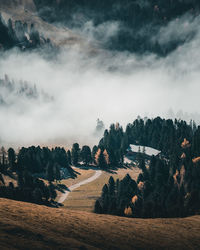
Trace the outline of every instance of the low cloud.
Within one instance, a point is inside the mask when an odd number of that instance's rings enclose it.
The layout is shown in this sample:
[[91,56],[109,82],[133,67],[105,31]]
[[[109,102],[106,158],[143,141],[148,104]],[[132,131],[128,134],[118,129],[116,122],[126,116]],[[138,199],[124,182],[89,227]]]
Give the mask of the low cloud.
[[187,42],[192,40],[199,33],[199,29],[200,17],[198,16],[194,17],[194,16],[187,13],[187,14],[184,15],[175,19],[167,24],[167,25],[160,28],[156,35],[151,38],[153,42],[157,41],[159,44],[163,45],[167,45],[172,42],[182,41],[183,42]]
[[[46,61],[43,56],[36,52],[21,52],[14,50],[3,54],[0,60],[0,79],[6,74],[16,81],[25,80],[31,84],[35,83],[38,89],[43,89],[49,96],[53,96],[52,102],[25,100],[22,105],[21,100],[16,97],[14,107],[0,108],[0,134],[1,144],[17,146],[35,144],[46,144],[51,145],[60,144],[69,146],[75,141],[91,145],[98,142],[99,138],[93,136],[97,118],[102,119],[107,127],[112,123],[117,121],[124,125],[134,120],[138,115],[151,117],[159,115],[166,116],[170,107],[176,112],[182,110],[187,113],[187,120],[190,113],[198,112],[200,104],[199,96],[200,88],[199,82],[200,76],[200,57],[198,52],[200,45],[199,26],[195,24],[200,22],[198,18],[190,22],[196,35],[188,42],[180,46],[165,58],[161,58],[153,54],[140,56],[126,52],[113,52],[98,50],[92,55],[80,48],[62,49],[56,60]],[[88,35],[88,37],[95,40],[95,34],[104,34],[106,39],[107,35],[118,30],[118,25],[110,26],[111,32],[102,26],[97,30],[93,30],[92,23],[88,23],[88,29],[82,33]],[[164,29],[172,35],[173,23]],[[162,28],[160,34],[160,42],[164,37]]]

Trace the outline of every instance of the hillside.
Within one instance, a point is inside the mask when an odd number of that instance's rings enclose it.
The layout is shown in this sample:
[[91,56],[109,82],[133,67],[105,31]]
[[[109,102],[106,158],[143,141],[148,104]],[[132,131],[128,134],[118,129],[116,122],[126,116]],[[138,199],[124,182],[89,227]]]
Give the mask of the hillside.
[[[56,46],[71,45],[79,45],[82,49],[96,52],[96,48],[121,51],[127,51],[141,54],[148,53],[154,53],[161,56],[166,56],[183,44],[189,42],[195,37],[197,30],[192,28],[192,20],[198,19],[200,11],[199,1],[195,0],[181,0],[175,1],[169,0],[165,1],[157,0],[148,0],[144,1],[134,0],[130,0],[125,2],[121,0],[113,1],[95,1],[65,0],[12,0],[0,2],[0,11],[5,19],[20,20],[29,24],[34,23],[43,36],[50,38]],[[184,34],[178,35],[175,30],[182,27],[185,22],[187,15],[189,20],[185,25],[190,24],[191,28],[182,32]],[[170,32],[167,39],[164,43],[161,37]],[[175,25],[174,29],[169,28]]]
[[[106,184],[111,176],[116,180],[117,179],[122,179],[128,174],[134,179],[136,180],[138,176],[141,172],[141,170],[136,167],[132,168],[131,167],[129,168],[124,168],[109,172],[103,171],[99,178],[87,184],[81,186],[76,189],[70,193],[66,200],[63,203],[64,207],[68,209],[83,211],[91,212],[94,210],[95,202],[101,195],[103,186]],[[80,175],[75,179],[70,179],[60,181],[68,187],[79,182],[83,179],[87,179],[89,177],[94,174],[95,170],[84,170],[80,171],[78,168],[78,172],[81,172],[81,175]]]
[[[191,40],[195,33],[182,31],[183,36],[176,33],[176,29],[183,24],[186,15],[190,16],[194,18],[198,16],[200,12],[200,8],[199,1],[195,0],[178,0],[174,1],[170,0],[131,0],[127,1],[121,0],[99,0],[94,1],[92,0],[83,1],[77,0],[35,0],[34,2],[40,16],[45,20],[52,22],[60,22],[65,23],[67,27],[77,27],[84,30],[92,20],[94,33],[93,36],[106,48],[110,50],[127,51],[141,54],[149,52],[164,56],[175,50],[179,45],[186,43]],[[160,30],[164,29],[166,33],[166,29],[172,20],[181,20],[173,24],[176,35],[172,38],[166,38],[164,44],[160,38]],[[106,32],[110,35],[105,36]],[[114,29],[111,28],[113,25]]]
[[53,24],[51,24],[42,20],[37,14],[34,2],[30,0],[18,1],[20,0],[17,1],[12,1],[0,2],[0,12],[4,20],[7,22],[9,18],[14,22],[19,20],[23,22],[23,23],[27,23],[29,26],[33,23],[38,31],[45,37],[50,39],[54,45],[59,46],[64,45],[68,46],[77,45],[83,46],[84,42],[82,38],[81,37],[77,35],[69,29],[61,27],[57,27]]
[[200,238],[199,234],[200,226],[200,215],[182,219],[133,219],[118,217],[107,215],[98,215],[90,213],[63,209],[57,209],[26,203],[4,199],[0,199],[0,239],[1,249],[92,249],[181,249],[197,249],[200,244]]

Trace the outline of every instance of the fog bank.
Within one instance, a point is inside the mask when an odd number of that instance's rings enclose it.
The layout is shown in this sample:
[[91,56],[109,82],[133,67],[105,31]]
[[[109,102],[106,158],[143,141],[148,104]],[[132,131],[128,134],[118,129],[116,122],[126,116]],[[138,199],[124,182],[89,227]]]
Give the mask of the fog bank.
[[[97,118],[102,119],[107,127],[112,123],[119,122],[124,126],[138,116],[168,116],[170,107],[175,113],[181,110],[188,113],[193,113],[192,120],[196,114],[197,123],[199,120],[198,111],[200,104],[199,94],[200,90],[199,80],[200,76],[200,57],[199,53],[200,44],[199,21],[198,17],[194,20],[190,20],[188,24],[194,32],[193,38],[189,40],[173,52],[164,58],[151,54],[140,56],[126,52],[113,52],[97,50],[93,55],[77,47],[72,49],[63,48],[57,59],[50,61],[45,60],[43,56],[36,52],[22,52],[14,50],[2,54],[0,60],[0,78],[4,78],[5,74],[16,81],[25,80],[30,84],[34,84],[54,98],[50,102],[27,99],[22,102],[21,98],[13,96],[14,104],[7,106],[0,106],[0,136],[1,144],[8,145],[17,145],[44,144],[53,145],[57,144],[68,145],[76,141],[82,144],[96,144],[100,138],[93,136]],[[164,30],[174,38],[177,33],[173,30],[178,28],[170,23]],[[188,29],[180,28],[178,35],[184,36],[185,32],[189,33]],[[159,37],[153,38],[163,43],[163,28]],[[187,115],[188,120],[191,115]],[[101,33],[103,28],[101,25]]]

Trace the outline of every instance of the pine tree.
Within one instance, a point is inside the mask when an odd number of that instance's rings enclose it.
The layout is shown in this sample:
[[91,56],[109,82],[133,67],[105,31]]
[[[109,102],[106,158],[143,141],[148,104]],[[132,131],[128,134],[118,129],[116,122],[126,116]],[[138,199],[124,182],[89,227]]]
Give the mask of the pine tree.
[[55,177],[54,168],[53,164],[49,162],[47,165],[47,169],[46,176],[47,180],[50,182],[54,181]]
[[16,156],[15,152],[13,148],[9,148],[8,151],[8,159],[9,165],[13,172],[15,170],[15,166]]
[[55,173],[55,177],[56,181],[59,181],[60,183],[61,178],[60,167],[57,163],[54,165]]
[[50,191],[47,185],[45,185],[43,191],[43,195],[46,201],[47,203],[50,197]]
[[102,169],[106,169],[107,165],[107,163],[105,157],[104,152],[103,150],[99,148],[95,156],[96,162],[98,167]]
[[112,176],[109,178],[108,187],[108,192],[110,196],[114,196],[115,194],[115,182]]
[[68,164],[71,165],[72,164],[71,157],[71,153],[69,149],[67,152],[67,156]]
[[101,195],[103,199],[104,199],[107,194],[108,196],[108,186],[109,185],[105,184],[102,189],[102,194]]
[[39,189],[38,187],[34,189],[33,194],[33,198],[36,203],[41,203],[42,201],[42,190],[41,192],[40,187]]
[[92,150],[92,155],[93,163],[97,164],[96,163],[96,161],[95,157],[98,150],[98,147],[95,145]]
[[54,185],[51,183],[50,184],[48,187],[49,189],[50,198],[53,200],[55,199],[57,195],[55,189]]
[[17,183],[19,188],[23,188],[24,184],[24,181],[23,172],[19,171],[21,172],[18,172],[17,179]]
[[74,143],[72,149],[72,164],[73,162],[74,166],[77,166],[79,161],[80,154],[80,150],[79,145],[78,143]]
[[109,155],[106,149],[103,151],[103,153],[104,157],[107,164],[108,166],[110,162],[109,161]]
[[100,200],[96,200],[95,205],[94,212],[100,214],[103,212],[102,209],[101,205],[99,201]]
[[85,146],[82,147],[81,153],[81,157],[83,161],[86,166],[90,163],[91,163],[92,159],[90,147],[85,145]]

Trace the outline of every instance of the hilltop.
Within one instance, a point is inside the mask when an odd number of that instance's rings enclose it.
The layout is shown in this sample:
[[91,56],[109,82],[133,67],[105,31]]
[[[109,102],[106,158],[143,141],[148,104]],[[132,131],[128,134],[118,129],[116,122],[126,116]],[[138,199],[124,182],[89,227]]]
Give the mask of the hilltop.
[[85,212],[68,210],[63,208],[53,208],[27,203],[4,199],[0,199],[0,239],[1,249],[125,249],[188,249],[197,249],[200,244],[199,229],[200,231],[200,216],[196,216],[178,219],[135,219],[119,217],[108,215],[101,215]]

